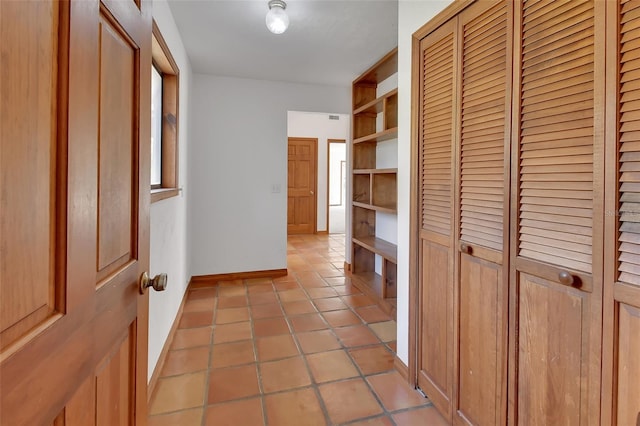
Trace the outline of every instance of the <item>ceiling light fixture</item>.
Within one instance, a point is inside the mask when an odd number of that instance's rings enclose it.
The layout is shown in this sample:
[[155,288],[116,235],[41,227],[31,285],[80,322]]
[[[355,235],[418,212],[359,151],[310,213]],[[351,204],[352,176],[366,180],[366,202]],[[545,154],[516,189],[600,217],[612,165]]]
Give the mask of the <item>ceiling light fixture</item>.
[[289,23],[289,19],[285,11],[286,7],[285,1],[281,0],[270,0],[268,4],[269,10],[266,16],[265,22],[267,27],[272,33],[277,34],[281,34],[285,32],[288,27]]

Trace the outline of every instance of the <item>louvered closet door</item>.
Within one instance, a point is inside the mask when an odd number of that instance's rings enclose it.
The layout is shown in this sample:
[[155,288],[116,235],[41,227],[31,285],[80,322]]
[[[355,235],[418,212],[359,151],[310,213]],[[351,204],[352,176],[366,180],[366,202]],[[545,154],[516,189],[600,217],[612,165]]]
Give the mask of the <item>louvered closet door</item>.
[[603,34],[594,35],[594,30],[603,22],[605,1],[526,0],[516,3],[516,65],[519,69],[518,83],[514,92],[515,111],[513,143],[515,147],[513,159],[515,186],[512,198],[512,208],[517,221],[513,230],[510,326],[511,349],[510,420],[520,425],[587,425],[599,423],[602,278],[602,232],[603,132],[601,115],[604,91],[603,65]]
[[610,8],[611,13],[618,16],[619,31],[614,31],[613,36],[620,35],[617,57],[621,60],[618,78],[619,100],[618,110],[620,119],[617,135],[619,148],[618,164],[607,164],[613,168],[619,167],[618,180],[618,215],[610,215],[607,220],[618,217],[617,230],[617,270],[614,284],[605,311],[607,325],[612,318],[612,338],[606,342],[613,347],[613,355],[605,368],[612,372],[613,409],[604,420],[609,425],[636,425],[640,420],[640,219],[640,1],[622,1]]
[[451,421],[451,400],[453,393],[453,373],[454,363],[453,340],[453,273],[454,225],[453,166],[455,91],[457,69],[454,65],[454,55],[456,18],[441,27],[421,41],[421,111],[419,143],[420,209],[421,226],[420,235],[420,274],[419,295],[420,299],[419,328],[418,384],[434,403],[441,413]]
[[506,423],[507,314],[508,302],[506,285],[508,248],[509,213],[508,209],[509,165],[511,68],[507,61],[511,62],[511,2],[502,1],[498,3],[485,1],[476,3],[460,14],[461,55],[460,126],[459,210],[460,214],[459,239],[458,328],[458,363],[456,367],[457,396],[454,401],[455,424],[497,425]]

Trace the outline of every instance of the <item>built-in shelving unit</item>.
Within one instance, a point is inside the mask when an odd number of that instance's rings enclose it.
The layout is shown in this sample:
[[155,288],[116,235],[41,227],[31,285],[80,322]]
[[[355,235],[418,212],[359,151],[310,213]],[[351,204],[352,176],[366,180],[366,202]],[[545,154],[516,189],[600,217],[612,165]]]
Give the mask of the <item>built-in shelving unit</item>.
[[398,129],[397,109],[398,105],[398,89],[394,88],[385,93],[379,94],[379,85],[397,72],[397,49],[394,49],[353,82],[353,144],[352,159],[353,163],[352,176],[352,249],[351,266],[353,283],[369,296],[374,297],[382,308],[391,314],[395,314],[397,263],[397,245],[379,237],[376,227],[377,214],[397,215],[397,168],[377,167],[383,162],[378,156],[379,144],[397,139]]

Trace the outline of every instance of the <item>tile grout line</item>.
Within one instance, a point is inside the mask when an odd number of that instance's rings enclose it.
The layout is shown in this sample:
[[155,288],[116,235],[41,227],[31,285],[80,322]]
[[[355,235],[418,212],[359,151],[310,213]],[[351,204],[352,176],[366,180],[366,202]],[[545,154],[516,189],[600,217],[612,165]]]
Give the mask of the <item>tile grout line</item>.
[[210,339],[210,347],[209,356],[205,379],[205,386],[203,398],[203,406],[202,411],[201,426],[206,426],[207,420],[207,415],[208,397],[210,385],[210,381],[213,357],[216,323],[218,312],[219,290],[217,283],[215,285],[215,301],[213,305],[212,318],[212,327]]

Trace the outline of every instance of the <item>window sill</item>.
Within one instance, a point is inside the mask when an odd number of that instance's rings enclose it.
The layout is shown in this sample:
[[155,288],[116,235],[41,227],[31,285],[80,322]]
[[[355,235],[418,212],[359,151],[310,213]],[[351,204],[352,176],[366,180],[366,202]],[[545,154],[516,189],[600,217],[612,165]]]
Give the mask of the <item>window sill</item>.
[[150,202],[153,203],[169,198],[177,196],[181,190],[178,188],[161,188],[159,189],[155,189],[151,190],[151,198]]

